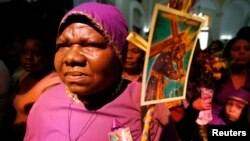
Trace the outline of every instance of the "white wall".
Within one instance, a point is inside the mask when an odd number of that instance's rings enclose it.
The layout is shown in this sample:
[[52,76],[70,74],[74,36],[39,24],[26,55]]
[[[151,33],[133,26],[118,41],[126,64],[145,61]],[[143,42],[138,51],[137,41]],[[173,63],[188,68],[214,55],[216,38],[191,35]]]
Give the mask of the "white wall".
[[[209,42],[212,40],[220,39],[224,35],[229,35],[233,37],[241,27],[249,25],[250,27],[250,0],[198,0],[195,7],[193,8],[191,12],[202,12],[202,13],[210,16]],[[115,5],[120,8],[124,15],[129,25],[129,30],[132,31],[133,17],[131,9],[137,8],[141,12],[143,16],[138,24],[142,26],[145,29],[149,29],[151,21],[153,10],[156,3],[166,4],[166,0],[144,0],[140,3],[136,0],[113,0]],[[78,4],[85,1],[98,1],[96,0],[74,0],[74,5]],[[143,32],[142,35],[146,35]]]
[[203,12],[211,17],[210,38],[210,40],[221,39],[222,35],[226,35],[229,37],[234,37],[237,32],[241,27],[249,25],[250,17],[250,0],[199,0],[198,4],[200,5],[200,12]]

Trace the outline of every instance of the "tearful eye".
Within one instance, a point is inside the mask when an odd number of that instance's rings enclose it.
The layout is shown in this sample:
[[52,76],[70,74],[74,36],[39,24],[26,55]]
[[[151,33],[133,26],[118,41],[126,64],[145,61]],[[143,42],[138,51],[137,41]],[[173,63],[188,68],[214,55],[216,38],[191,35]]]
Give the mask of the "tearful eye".
[[56,44],[56,49],[67,47],[67,45],[65,44]]
[[107,44],[105,43],[86,43],[83,45],[81,46],[87,46],[97,48],[103,49],[107,47]]

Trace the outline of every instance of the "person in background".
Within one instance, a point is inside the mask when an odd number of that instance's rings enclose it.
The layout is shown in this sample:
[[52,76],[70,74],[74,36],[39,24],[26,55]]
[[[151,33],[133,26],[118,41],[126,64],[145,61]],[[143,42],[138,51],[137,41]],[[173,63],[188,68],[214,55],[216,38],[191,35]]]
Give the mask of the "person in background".
[[223,51],[224,47],[224,45],[222,41],[218,40],[213,40],[205,50],[202,51],[205,52],[209,54],[221,53]]
[[6,112],[7,99],[10,86],[11,80],[9,72],[7,67],[2,59],[0,59],[0,126],[2,126],[2,121],[4,116]]
[[[142,134],[140,95],[141,91],[141,82],[122,80],[122,68],[123,62],[126,57],[127,43],[126,39],[128,32],[127,24],[121,12],[115,7],[110,5],[93,2],[87,2],[77,6],[65,14],[59,26],[56,43],[57,49],[54,61],[55,68],[61,78],[62,83],[43,93],[31,109],[28,119],[27,129],[24,141],[34,141],[55,140],[66,141],[70,140],[107,141],[111,138],[118,134],[117,130],[122,131],[133,141],[140,141]],[[151,141],[169,140],[174,141],[175,134],[165,134],[165,130],[164,126],[171,123],[168,109],[160,109],[164,106],[156,105],[152,118],[151,128],[147,135]],[[171,130],[175,131],[174,126]]]
[[27,117],[32,106],[37,100],[43,92],[56,85],[60,83],[60,79],[57,74],[54,70],[53,65],[53,51],[51,46],[49,46],[43,38],[37,35],[30,35],[25,38],[21,46],[20,62],[25,71],[18,80],[16,85],[13,90],[12,95],[10,98],[9,107],[11,107],[8,114],[6,116],[6,129],[10,128],[8,133],[6,135],[6,140],[20,141],[23,140],[26,128]]
[[[250,40],[250,35],[249,37],[250,30],[250,26],[244,26],[242,27],[238,30],[238,31],[236,35],[236,37],[244,38],[248,40],[249,42]],[[247,111],[248,115],[248,121],[250,124],[250,104],[248,104],[248,113]]]
[[219,52],[223,49],[223,46],[218,47],[219,44],[220,45],[224,45],[219,43],[221,43],[222,42],[214,41],[210,44],[206,50],[201,50],[199,40],[198,40],[195,48],[194,53],[192,60],[188,78],[187,89],[186,94],[186,98],[183,100],[181,105],[170,109],[171,112],[174,117],[177,130],[182,141],[201,140],[202,140],[203,137],[199,133],[201,128],[204,128],[198,124],[197,125],[196,120],[198,117],[199,112],[203,110],[207,110],[211,109],[211,102],[207,102],[207,98],[209,98],[210,97],[205,97],[201,98],[200,89],[200,77],[202,72],[201,69],[203,64],[202,64],[200,59],[204,59],[207,55],[211,56],[218,53]]
[[221,85],[221,89],[214,92],[214,96],[212,102],[212,110],[213,120],[208,124],[214,125],[218,125],[221,118],[220,113],[223,107],[226,103],[226,101],[230,93],[242,87],[250,87],[250,71],[249,67],[250,59],[250,42],[244,38],[240,38],[236,37],[236,38],[231,39],[226,46],[223,52],[222,57],[226,58],[228,60],[229,64],[229,75],[225,82]]
[[[223,112],[223,107],[225,106],[227,99],[230,93],[244,86],[248,87],[250,86],[249,75],[249,71],[250,71],[248,66],[250,62],[250,46],[249,41],[243,38],[238,38],[236,37],[229,41],[220,55],[218,55],[225,59],[226,59],[229,65],[227,70],[226,70],[225,74],[221,80],[215,85],[214,90],[213,98],[211,102],[207,103],[208,104],[212,105],[212,116],[212,120],[208,122],[208,123],[204,125],[198,126],[197,130],[194,136],[194,140],[207,140],[207,128],[209,128],[217,125],[221,125],[222,118],[221,115],[222,110]],[[200,107],[205,104],[199,104],[194,101],[192,104],[194,108],[194,109],[201,110],[197,107]],[[192,91],[193,95],[195,93],[199,94],[199,91]],[[194,86],[194,89],[199,89],[199,87],[195,88]]]
[[4,60],[7,67],[9,71],[10,75],[12,78],[12,84],[10,85],[14,85],[14,84],[20,75],[23,71],[22,67],[21,69],[20,58],[20,51],[21,43],[23,39],[23,36],[19,35],[14,35],[14,36],[9,39],[11,40],[7,40],[4,46],[4,52],[3,57],[4,55],[5,60]]
[[240,28],[236,34],[236,37],[243,38],[244,38],[250,41],[250,35],[249,37],[250,31],[250,26],[244,26]]
[[232,92],[231,96],[228,97],[227,100],[225,107],[225,108],[222,114],[223,120],[222,125],[223,123],[223,122],[228,125],[232,125],[243,126],[249,125],[249,123],[247,121],[247,105],[249,104],[250,100],[250,89],[246,87],[242,87],[242,88],[236,90]]
[[[247,132],[249,129],[250,125],[248,122],[247,117],[248,107],[250,100],[250,91],[249,87],[243,86],[242,88],[236,89],[230,93],[229,92],[227,99],[226,97],[226,102],[222,109],[221,113],[220,114],[221,119],[217,118],[217,123],[216,125],[212,125],[212,124],[207,125],[207,134],[211,135],[209,137],[208,135],[208,140],[212,140],[212,130],[215,129],[225,129],[230,130],[228,129],[235,131],[239,130],[245,132]],[[242,136],[244,137],[243,141],[247,140],[246,136]]]
[[131,42],[128,42],[128,49],[127,53],[126,60],[123,66],[123,72],[122,77],[125,79],[133,81],[142,81],[142,75],[144,62],[145,52],[141,49],[135,45]]

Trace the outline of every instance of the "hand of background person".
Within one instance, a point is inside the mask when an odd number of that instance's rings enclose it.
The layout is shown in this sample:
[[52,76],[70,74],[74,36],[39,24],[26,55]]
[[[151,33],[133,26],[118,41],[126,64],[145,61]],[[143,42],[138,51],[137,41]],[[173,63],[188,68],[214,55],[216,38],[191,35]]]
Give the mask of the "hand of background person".
[[211,109],[211,102],[207,102],[209,101],[206,99],[210,99],[210,96],[206,96],[208,97],[203,97],[202,99],[201,97],[197,98],[194,102],[193,100],[192,106],[193,108],[199,111],[203,110],[207,110]]

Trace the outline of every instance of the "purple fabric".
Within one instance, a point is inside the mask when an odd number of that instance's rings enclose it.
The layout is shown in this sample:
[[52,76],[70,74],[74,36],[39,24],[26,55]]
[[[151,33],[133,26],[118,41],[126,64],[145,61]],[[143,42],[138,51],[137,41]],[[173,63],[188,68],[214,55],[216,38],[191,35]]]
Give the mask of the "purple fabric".
[[[232,92],[236,90],[234,87],[232,82],[231,79],[227,81],[223,86],[220,92],[214,94],[214,96],[212,104],[212,110],[213,120],[209,122],[209,124],[216,125],[220,125],[221,123],[221,119],[220,114],[223,108],[223,106],[225,106],[227,98],[233,95],[233,93]],[[245,86],[250,88],[250,74],[247,79],[247,81],[245,85]]]
[[[72,103],[72,99],[66,95],[64,84],[58,85],[50,89],[41,95],[38,101],[33,105],[28,117],[26,134],[24,141],[57,141],[55,140],[64,141],[74,140],[85,141],[109,141],[108,134],[112,128],[112,124],[115,119],[119,121],[125,128],[129,128],[131,132],[134,141],[140,141],[142,130],[141,107],[140,103],[141,97],[140,98],[141,90],[141,83],[137,82],[131,82],[123,92],[116,98],[99,109],[94,111],[87,110],[83,104]],[[81,15],[87,17],[102,33],[107,40],[114,53],[121,61],[126,54],[127,43],[126,39],[127,33],[127,25],[121,13],[116,7],[108,5],[92,2],[88,3],[84,3],[74,8],[65,15],[60,24],[58,35],[63,31],[67,22],[68,18],[74,15]],[[163,131],[162,124],[159,123],[159,120],[153,118],[152,126],[150,132],[150,137],[152,141],[159,141]],[[173,133],[169,136],[173,137],[174,129],[173,127],[167,133]]]
[[235,99],[233,100],[243,101],[245,104],[250,103],[250,92],[244,89],[245,88],[242,88],[238,89],[232,92],[232,96],[229,97],[229,99]]
[[[83,104],[72,103],[71,97],[70,99],[65,92],[65,88],[63,84],[58,85],[47,91],[46,93],[42,94],[38,101],[34,104],[30,112],[28,119],[27,125],[27,129],[24,141],[69,141],[69,133],[71,136],[71,140],[75,140],[78,136],[80,141],[108,141],[108,134],[111,130],[114,119],[117,119],[125,128],[129,127],[134,141],[139,141],[140,139],[142,130],[141,125],[141,111],[140,102],[141,84],[137,82],[133,82],[128,85],[126,90],[119,96],[111,102],[107,104],[101,108],[95,111],[90,111],[85,108]],[[159,138],[162,132],[162,129],[159,123],[154,122],[153,128],[151,132],[152,141],[159,141]],[[88,119],[90,123],[88,126]]]
[[109,43],[110,46],[113,50],[115,54],[121,61],[125,58],[126,54],[127,43],[126,38],[128,34],[128,29],[127,24],[122,14],[119,10],[119,9],[114,6],[110,5],[93,2],[87,2],[89,3],[84,3],[77,6],[71,10],[66,14],[65,15],[62,20],[59,27],[59,31],[58,35],[60,35],[62,31],[63,31],[65,27],[63,25],[67,19],[73,15],[82,15],[88,18],[102,33]]

